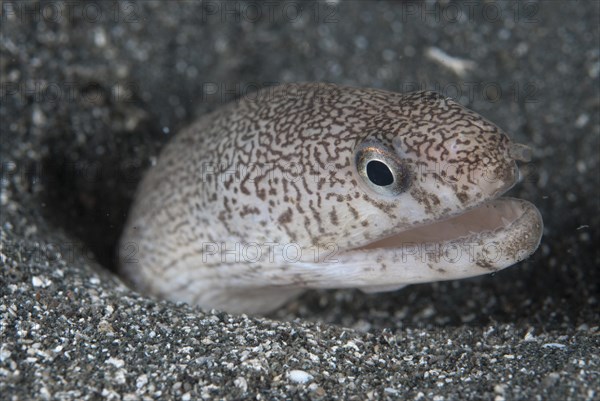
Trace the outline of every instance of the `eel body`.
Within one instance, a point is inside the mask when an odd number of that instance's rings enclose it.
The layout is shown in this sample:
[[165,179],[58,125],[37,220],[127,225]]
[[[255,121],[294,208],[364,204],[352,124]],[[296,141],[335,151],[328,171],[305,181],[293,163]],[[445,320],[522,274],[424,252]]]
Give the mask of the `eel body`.
[[530,202],[501,196],[519,180],[518,160],[526,160],[526,147],[513,143],[502,130],[479,115],[434,92],[397,93],[313,83],[284,85],[259,91],[200,118],[173,138],[141,182],[120,243],[120,270],[131,286],[149,295],[237,313],[265,314],[309,288],[359,288],[367,292],[389,291],[409,284],[462,278],[493,272],[517,263],[532,254],[540,243],[543,223],[539,212]]

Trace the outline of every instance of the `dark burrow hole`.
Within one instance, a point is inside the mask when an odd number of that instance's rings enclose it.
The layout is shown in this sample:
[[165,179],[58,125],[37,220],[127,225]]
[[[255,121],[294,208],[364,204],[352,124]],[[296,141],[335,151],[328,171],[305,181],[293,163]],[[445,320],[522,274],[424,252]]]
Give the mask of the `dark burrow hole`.
[[196,115],[199,107],[205,114],[219,105],[218,99],[204,102],[197,98],[200,87],[194,84],[184,88],[177,95],[181,101],[180,108],[172,107],[167,96],[161,95],[169,92],[170,88],[165,82],[157,82],[152,86],[154,97],[143,99],[141,88],[134,83],[145,80],[141,74],[138,79],[131,81],[131,92],[116,98],[111,87],[105,84],[88,83],[88,78],[82,78],[78,93],[74,97],[78,102],[59,102],[49,105],[48,115],[54,115],[53,123],[45,128],[41,148],[45,150],[41,165],[34,168],[33,176],[40,181],[41,190],[40,199],[44,216],[50,224],[65,231],[82,246],[78,249],[88,260],[90,251],[96,261],[115,274],[118,270],[117,246],[139,183],[154,159],[158,157],[162,148],[180,128],[190,123],[191,116]]
[[40,171],[35,174],[40,178],[43,189],[41,199],[44,205],[44,215],[51,224],[64,230],[73,238],[82,242],[83,251],[79,247],[72,248],[76,252],[81,252],[85,257],[90,250],[98,262],[111,272],[116,273],[118,266],[117,244],[126,221],[127,215],[141,178],[150,165],[150,155],[158,155],[165,142],[165,135],[156,128],[161,126],[156,122],[147,121],[140,124],[134,131],[122,132],[111,132],[112,138],[108,140],[106,135],[87,135],[85,145],[75,145],[74,135],[65,135],[61,138],[47,141],[48,156],[43,160]]

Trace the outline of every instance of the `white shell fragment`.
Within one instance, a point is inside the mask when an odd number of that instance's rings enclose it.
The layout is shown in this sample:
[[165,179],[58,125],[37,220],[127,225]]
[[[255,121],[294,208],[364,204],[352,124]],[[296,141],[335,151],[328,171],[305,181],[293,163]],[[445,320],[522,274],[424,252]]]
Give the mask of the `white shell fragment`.
[[302,384],[307,383],[312,380],[313,380],[313,376],[307,372],[302,370],[292,370],[288,372],[288,377],[292,382]]

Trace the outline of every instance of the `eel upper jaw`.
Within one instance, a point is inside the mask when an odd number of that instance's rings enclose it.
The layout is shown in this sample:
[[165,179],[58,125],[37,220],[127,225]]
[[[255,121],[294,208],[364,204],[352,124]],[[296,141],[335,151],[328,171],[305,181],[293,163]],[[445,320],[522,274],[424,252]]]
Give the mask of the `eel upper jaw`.
[[368,251],[375,249],[393,249],[408,245],[435,243],[462,242],[484,238],[491,241],[497,241],[501,244],[505,243],[507,234],[531,233],[531,238],[535,237],[535,241],[528,241],[523,244],[531,248],[531,254],[539,244],[543,225],[541,215],[535,206],[529,202],[520,199],[507,197],[501,197],[483,203],[460,214],[401,232],[386,238],[371,243],[354,250]]

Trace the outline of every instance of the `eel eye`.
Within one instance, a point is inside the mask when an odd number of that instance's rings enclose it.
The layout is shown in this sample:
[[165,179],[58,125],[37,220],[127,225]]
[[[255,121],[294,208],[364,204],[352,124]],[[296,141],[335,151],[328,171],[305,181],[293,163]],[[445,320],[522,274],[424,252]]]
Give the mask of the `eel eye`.
[[405,191],[410,186],[410,172],[408,166],[399,158],[395,152],[376,140],[367,140],[359,145],[355,151],[355,161],[357,170],[361,178],[367,186],[377,194],[389,196],[395,196]]

